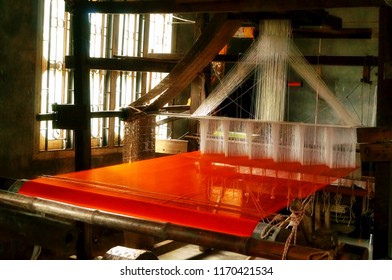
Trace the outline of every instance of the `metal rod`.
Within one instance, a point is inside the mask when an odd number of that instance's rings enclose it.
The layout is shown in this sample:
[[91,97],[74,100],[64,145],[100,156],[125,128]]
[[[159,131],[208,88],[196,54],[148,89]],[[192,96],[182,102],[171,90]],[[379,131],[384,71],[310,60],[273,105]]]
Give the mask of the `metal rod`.
[[[125,108],[121,110],[114,110],[102,111],[90,112],[90,118],[110,118],[117,117],[121,119],[125,119],[127,115],[127,111],[130,110],[132,111],[132,108],[128,107]],[[171,112],[184,111],[189,110],[189,105],[174,105],[170,106],[166,106],[161,109],[165,111],[167,112]],[[47,113],[45,114],[37,114],[36,116],[36,120],[39,121],[45,121],[56,120],[58,114],[54,113]],[[159,112],[154,112],[150,114],[159,114]],[[140,107],[140,111],[142,111],[144,107]],[[147,112],[145,113],[149,114],[151,113]]]
[[[153,236],[167,240],[172,240],[223,250],[230,251],[250,256],[272,259],[280,259],[282,255],[285,245],[284,243],[273,242],[215,232],[206,230],[175,225],[170,223],[158,222],[139,219],[134,217],[119,215],[112,213],[62,203],[35,197],[31,197],[11,192],[0,191],[0,204],[16,207],[34,213],[43,213],[47,215],[82,222],[87,224],[104,226],[115,229]],[[327,256],[329,252],[319,249],[295,245],[291,245],[288,251],[287,259],[308,259],[317,256]]]
[[[90,112],[90,118],[105,118],[116,117],[123,118],[124,116],[124,111],[120,110],[116,110],[118,111],[104,111]],[[37,114],[36,119],[38,121],[45,121],[56,120],[57,114],[55,113],[50,113],[46,114]]]

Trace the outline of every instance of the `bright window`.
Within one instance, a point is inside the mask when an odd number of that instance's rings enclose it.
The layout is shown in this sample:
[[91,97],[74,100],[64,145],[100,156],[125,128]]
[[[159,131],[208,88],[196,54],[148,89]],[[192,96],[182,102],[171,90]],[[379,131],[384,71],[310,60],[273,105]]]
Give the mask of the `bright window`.
[[[104,58],[145,56],[149,53],[171,53],[172,16],[167,14],[155,14],[147,15],[125,14],[114,15],[110,14],[90,14],[90,56]],[[73,104],[73,71],[65,68],[65,56],[70,55],[70,15],[65,10],[64,0],[45,0],[44,11],[41,96],[40,113],[52,113],[52,104]],[[116,110],[126,106],[151,89],[165,77],[168,73],[146,73],[131,71],[119,71],[97,70],[91,69],[90,74],[90,89],[91,111]],[[92,147],[113,147],[122,145],[123,137],[123,122],[117,118],[97,118],[91,120],[91,138]],[[72,131],[53,128],[51,121],[41,121],[40,126],[40,151],[73,149],[73,138]],[[159,132],[160,135],[165,134],[165,128]]]

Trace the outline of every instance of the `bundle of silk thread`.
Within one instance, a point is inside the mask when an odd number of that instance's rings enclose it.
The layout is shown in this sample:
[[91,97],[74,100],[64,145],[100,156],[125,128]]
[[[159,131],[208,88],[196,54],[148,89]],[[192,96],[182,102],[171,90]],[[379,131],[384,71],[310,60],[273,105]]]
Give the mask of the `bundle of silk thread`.
[[200,119],[200,150],[202,154],[223,154],[226,156],[245,156],[251,159],[271,159],[277,162],[298,162],[304,165],[325,165],[331,168],[354,168],[356,164],[356,129],[351,127],[282,122],[272,122],[253,120],[245,120],[230,118],[209,117]]
[[[261,23],[260,29],[262,33],[255,41],[243,56],[241,60],[235,65],[195,112],[192,116],[200,119],[200,149],[203,154],[223,154],[227,156],[246,156],[250,159],[272,159],[277,162],[298,162],[304,165],[325,165],[332,168],[348,167],[353,168],[356,164],[356,127],[360,124],[347,112],[314,69],[306,60],[292,41],[290,21],[286,20],[266,20]],[[284,122],[285,98],[287,91],[287,74],[289,66],[299,74],[335,111],[345,125],[331,125],[295,123]],[[254,72],[256,79],[254,90],[254,119],[234,119],[208,116],[243,81]]]

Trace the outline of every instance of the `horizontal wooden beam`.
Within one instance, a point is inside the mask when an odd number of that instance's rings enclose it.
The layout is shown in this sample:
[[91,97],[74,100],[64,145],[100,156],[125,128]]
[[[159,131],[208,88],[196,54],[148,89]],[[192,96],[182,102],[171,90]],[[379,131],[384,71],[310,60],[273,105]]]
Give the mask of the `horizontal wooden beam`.
[[364,162],[391,162],[392,160],[392,142],[388,143],[382,143],[364,144],[360,144],[360,149],[361,161]]
[[373,56],[326,56],[320,55],[322,56],[305,56],[305,57],[310,64],[330,65],[341,66],[377,66],[378,60],[378,58]]
[[383,162],[392,161],[392,127],[371,127],[367,128],[357,128],[357,141],[360,145],[359,144],[361,159],[361,161],[366,162]]
[[[324,55],[320,56],[304,56],[310,64],[330,65],[343,66],[377,66],[378,58],[373,56],[327,56]],[[235,63],[242,57],[239,55],[217,55],[212,61],[230,62]]]
[[360,143],[388,143],[392,142],[392,127],[367,127],[363,128],[358,128],[357,131],[357,142]]
[[[154,72],[164,72],[169,73],[173,68],[177,64],[178,60],[168,59],[148,58],[140,57],[132,57],[100,58],[92,57],[87,59],[87,64],[90,69],[126,71]],[[75,65],[73,56],[66,56],[65,60],[66,68],[73,69]]]
[[299,10],[301,11],[269,12],[250,12],[230,13],[229,15],[231,19],[241,19],[247,22],[248,24],[258,26],[260,20],[281,19],[287,19],[291,21],[291,25],[295,28],[302,27],[320,26],[327,27],[335,29],[342,29],[342,19],[338,17],[331,15],[325,10]]
[[346,28],[342,29],[320,28],[301,28],[293,30],[293,38],[305,38],[328,39],[372,39],[372,28]]
[[[96,57],[87,59],[87,63],[90,69],[121,71],[159,72],[170,72],[181,59],[151,58],[140,57],[94,58]],[[378,58],[373,56],[324,56],[304,56],[310,64],[345,66],[377,66]],[[241,55],[216,55],[212,61],[229,62],[235,63],[240,59]],[[65,56],[65,67],[68,69],[74,69],[74,60],[73,56]]]
[[130,13],[134,14],[153,13],[191,13],[214,12],[218,13],[233,12],[261,12],[284,11],[307,10],[334,8],[365,7],[379,7],[385,5],[384,0],[305,0],[275,0],[273,1],[259,0],[170,0],[166,1],[158,0],[128,1],[103,2],[81,1],[67,1],[67,7],[68,11],[75,12],[104,13]]
[[351,195],[355,195],[357,197],[368,197],[373,198],[375,193],[370,190],[367,190],[359,188],[351,187],[344,187],[331,185],[327,185],[327,186],[323,188],[323,191],[334,193],[336,193],[351,196]]
[[[157,72],[169,73],[180,60],[177,59],[134,57],[99,58],[93,57],[95,58],[88,58],[87,61],[88,67],[91,69],[121,71]],[[310,64],[330,65],[341,66],[377,66],[378,61],[377,57],[369,56],[304,56]],[[229,62],[236,63],[241,56],[239,55],[216,55],[212,61]],[[68,69],[74,69],[74,60],[73,56],[65,56],[65,67]]]

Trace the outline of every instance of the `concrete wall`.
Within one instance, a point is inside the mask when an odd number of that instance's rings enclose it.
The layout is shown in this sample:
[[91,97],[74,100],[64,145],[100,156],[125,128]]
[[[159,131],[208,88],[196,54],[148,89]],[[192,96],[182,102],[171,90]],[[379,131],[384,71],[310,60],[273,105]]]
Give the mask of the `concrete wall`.
[[37,21],[38,1],[10,1],[2,0],[0,3],[0,36],[1,40],[0,49],[0,132],[0,176],[22,177],[29,173],[32,163],[34,130],[34,115],[36,90],[35,89],[36,46],[37,40]]

